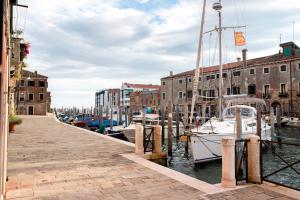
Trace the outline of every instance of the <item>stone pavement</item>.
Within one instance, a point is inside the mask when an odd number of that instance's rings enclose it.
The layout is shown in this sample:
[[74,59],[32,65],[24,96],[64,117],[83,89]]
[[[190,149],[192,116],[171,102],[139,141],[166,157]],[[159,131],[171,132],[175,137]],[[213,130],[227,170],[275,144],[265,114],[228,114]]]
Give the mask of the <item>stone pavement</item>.
[[129,154],[134,152],[134,148],[130,146],[93,134],[77,128],[68,126],[55,121],[52,116],[40,117],[29,116],[23,117],[23,124],[17,127],[17,131],[9,135],[8,160],[8,178],[6,199],[13,200],[24,200],[28,199],[43,200],[66,200],[71,199],[94,200],[111,200],[115,199],[120,200],[149,199],[186,199],[190,200],[197,199],[245,199],[249,200],[260,199],[271,199],[282,200],[293,199],[278,193],[274,192],[259,186],[254,186],[220,193],[216,190],[216,194],[206,194],[206,193],[137,163],[125,158],[120,154]]

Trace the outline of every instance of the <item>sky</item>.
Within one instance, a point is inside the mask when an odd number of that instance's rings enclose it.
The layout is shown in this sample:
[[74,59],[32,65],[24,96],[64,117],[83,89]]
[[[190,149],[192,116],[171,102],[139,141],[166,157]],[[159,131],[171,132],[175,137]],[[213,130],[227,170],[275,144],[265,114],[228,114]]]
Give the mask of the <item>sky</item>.
[[[32,43],[30,53],[26,61],[28,66],[27,70],[36,71],[49,77],[49,89],[52,93],[52,107],[94,106],[95,91],[106,88],[120,88],[123,82],[153,84],[160,84],[160,79],[169,75],[170,71],[177,73],[193,69],[195,67],[203,0],[63,0],[19,0],[20,4],[28,5],[29,9],[15,8],[14,23],[14,29],[23,31],[25,41]],[[260,57],[278,53],[281,34],[281,42],[293,41],[293,23],[294,21],[294,42],[300,46],[300,17],[298,13],[300,5],[298,0],[250,0],[223,0],[222,19],[222,26],[246,26],[246,28],[226,29],[223,33],[223,59],[225,63],[235,61],[237,57],[241,57],[241,49],[248,48],[248,58]],[[206,67],[217,63],[217,34],[213,33],[204,35],[204,48],[201,65]],[[215,1],[207,0],[205,31],[213,29],[217,23],[217,13],[212,9],[212,5]],[[241,31],[245,33],[246,39],[246,46],[240,47],[234,47],[233,31]]]

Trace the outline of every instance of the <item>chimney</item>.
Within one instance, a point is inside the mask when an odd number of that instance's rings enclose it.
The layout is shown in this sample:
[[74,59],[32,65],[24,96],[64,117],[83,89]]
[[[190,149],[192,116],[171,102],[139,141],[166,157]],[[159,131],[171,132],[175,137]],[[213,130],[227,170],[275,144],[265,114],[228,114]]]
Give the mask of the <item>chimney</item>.
[[170,71],[170,76],[173,76],[173,71]]
[[37,76],[37,71],[34,71],[35,76]]
[[237,57],[237,62],[240,62],[241,60],[241,58],[239,57]]
[[244,66],[242,67],[246,68],[247,66],[247,52],[248,50],[247,49],[243,49],[242,52],[242,56],[244,64],[243,63]]

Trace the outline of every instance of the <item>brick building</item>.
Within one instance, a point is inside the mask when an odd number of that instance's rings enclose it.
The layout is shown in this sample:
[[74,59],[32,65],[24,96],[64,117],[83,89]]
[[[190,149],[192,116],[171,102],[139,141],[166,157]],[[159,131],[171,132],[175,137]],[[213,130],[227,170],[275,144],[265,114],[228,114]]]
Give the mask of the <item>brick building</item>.
[[[270,106],[280,106],[285,115],[290,115],[299,116],[300,112],[300,50],[298,46],[292,42],[288,42],[280,45],[282,48],[281,52],[273,55],[247,60],[245,50],[243,54],[243,59],[236,62],[228,63],[223,65],[223,88],[222,95],[242,94],[246,94],[251,97],[256,97],[265,99],[267,105],[265,109],[269,112]],[[166,107],[170,100],[173,104],[181,106],[188,105],[190,110],[192,95],[192,86],[194,75],[194,70],[193,70],[165,77],[161,79],[161,105]],[[201,68],[198,89],[199,96],[197,97],[195,111],[200,114],[203,108],[206,113],[216,114],[217,109],[217,98],[219,94],[219,66],[213,66],[209,67]]]
[[33,72],[28,71],[23,69],[22,75],[22,79],[18,81],[15,95],[17,100],[16,108],[17,114],[22,115],[46,115],[50,108],[51,98],[51,94],[47,91],[48,85],[48,77],[38,74],[37,71]]
[[121,87],[121,106],[130,108],[128,107],[132,106],[130,104],[130,94],[133,92],[149,91],[153,91],[158,90],[160,89],[160,85],[146,84],[139,84],[127,83],[123,83]]
[[159,108],[160,102],[160,90],[155,90],[151,91],[147,91],[135,92],[130,93],[130,107],[133,112],[139,111],[145,108],[148,108],[154,111],[155,111]]

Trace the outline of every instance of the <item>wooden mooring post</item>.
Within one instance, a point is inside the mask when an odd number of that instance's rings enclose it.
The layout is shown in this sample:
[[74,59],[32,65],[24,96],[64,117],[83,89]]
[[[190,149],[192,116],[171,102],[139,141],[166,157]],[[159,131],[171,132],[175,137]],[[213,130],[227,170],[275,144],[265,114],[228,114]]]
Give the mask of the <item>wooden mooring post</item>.
[[110,130],[113,130],[113,106],[111,106],[110,119]]
[[256,135],[260,137],[261,140],[261,109],[259,105],[257,107],[257,121],[256,119],[257,123],[256,127],[257,125],[257,131]]
[[168,106],[168,156],[172,157],[172,127],[173,129],[172,123],[173,119],[172,114],[172,109],[173,111],[172,106],[173,108],[171,101],[169,101]]
[[129,126],[128,125],[128,109],[129,108],[125,107],[125,127]]
[[165,134],[165,125],[164,127],[165,123],[165,111],[164,106],[162,106],[161,111],[161,119],[162,133],[162,144],[164,144]]
[[281,143],[282,141],[280,137],[281,121],[281,110],[280,106],[277,106],[276,108],[276,112],[277,128],[277,138],[279,146],[280,147],[281,147]]
[[119,125],[122,125],[123,124],[122,115],[122,108],[123,107],[119,106]]
[[179,137],[179,105],[176,105],[176,109],[175,107],[176,111],[176,138],[178,141]]

